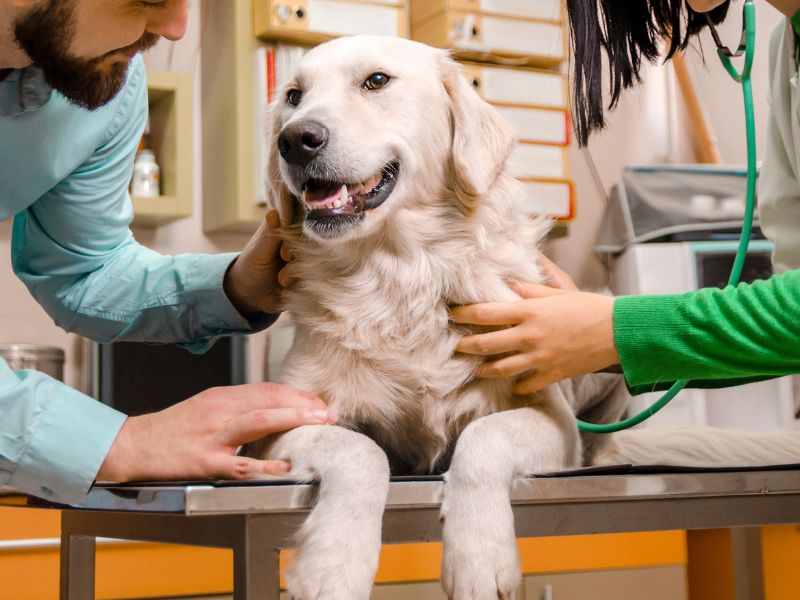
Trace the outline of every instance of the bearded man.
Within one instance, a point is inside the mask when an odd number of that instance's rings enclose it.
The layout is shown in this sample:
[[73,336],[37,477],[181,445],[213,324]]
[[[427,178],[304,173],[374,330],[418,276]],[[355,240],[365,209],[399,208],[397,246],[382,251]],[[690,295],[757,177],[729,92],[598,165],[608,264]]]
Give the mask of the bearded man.
[[[241,254],[162,256],[137,244],[130,231],[132,209],[127,190],[135,152],[147,120],[146,72],[140,54],[161,38],[181,39],[187,24],[187,0],[0,0],[0,221],[13,216],[12,258],[15,273],[59,326],[98,341],[133,340],[180,344],[200,352],[221,335],[259,331],[273,322],[278,305],[280,260],[276,215],[270,214]],[[0,359],[0,483],[65,504],[81,501],[94,480],[245,478],[288,471],[287,463],[258,461],[236,456],[235,449],[246,442],[302,424],[334,422],[335,417],[316,396],[282,386],[263,384],[211,389],[161,412],[130,418],[38,372],[14,372]]]

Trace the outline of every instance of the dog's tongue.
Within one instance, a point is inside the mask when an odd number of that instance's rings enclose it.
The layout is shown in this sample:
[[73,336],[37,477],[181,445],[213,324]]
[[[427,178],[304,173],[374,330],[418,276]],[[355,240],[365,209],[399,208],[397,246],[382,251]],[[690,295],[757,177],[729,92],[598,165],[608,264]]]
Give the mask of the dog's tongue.
[[343,185],[339,188],[304,189],[303,194],[303,202],[310,206],[314,207],[318,206],[322,207],[326,205],[334,203],[340,197],[343,201],[347,200],[348,191],[346,185]]

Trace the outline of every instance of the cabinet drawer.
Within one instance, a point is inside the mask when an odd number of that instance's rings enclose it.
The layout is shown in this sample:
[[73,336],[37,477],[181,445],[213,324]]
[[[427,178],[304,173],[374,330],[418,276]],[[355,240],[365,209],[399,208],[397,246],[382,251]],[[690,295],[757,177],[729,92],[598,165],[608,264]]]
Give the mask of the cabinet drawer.
[[408,37],[407,13],[404,2],[395,0],[294,0],[290,3],[273,0],[254,0],[254,32],[257,37],[286,39],[311,44],[321,42],[336,36],[366,34]]
[[472,63],[462,63],[462,71],[482,98],[492,103],[496,103],[551,108],[568,108],[568,82],[566,76],[558,73],[532,69],[519,69],[480,65]]
[[450,10],[440,13],[421,23],[413,23],[411,29],[412,39],[434,46],[451,49],[462,54],[463,58],[477,55],[484,59],[486,54],[525,59],[525,64],[545,66],[554,66],[566,59],[566,39],[561,23],[557,22],[489,16],[478,13],[455,10]]
[[520,178],[569,178],[568,147],[523,143],[518,143],[512,151],[507,164],[510,173],[514,176]]
[[539,109],[535,108],[500,106],[495,105],[495,110],[512,125],[520,141],[535,143],[549,144],[567,146],[570,140],[569,127],[569,119],[567,111],[558,109]]
[[563,17],[561,0],[411,0],[410,4],[411,18],[412,23],[416,24],[429,18],[437,13],[448,10],[461,10],[510,17],[519,17],[553,21],[561,21]]
[[561,220],[571,220],[575,215],[574,184],[570,181],[566,180],[539,178],[520,178],[519,181],[524,193],[518,209],[521,213],[532,215],[545,215]]

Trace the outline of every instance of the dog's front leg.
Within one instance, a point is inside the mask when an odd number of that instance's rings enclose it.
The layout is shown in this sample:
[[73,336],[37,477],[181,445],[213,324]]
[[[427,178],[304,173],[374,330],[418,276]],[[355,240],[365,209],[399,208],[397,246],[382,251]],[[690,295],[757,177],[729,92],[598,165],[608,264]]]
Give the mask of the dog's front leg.
[[303,426],[283,434],[259,453],[262,458],[291,460],[292,468],[287,477],[301,481],[318,480],[320,485],[317,503],[298,534],[294,562],[287,575],[288,588],[292,598],[298,600],[368,600],[377,567],[381,541],[382,516],[388,492],[389,468],[385,453],[371,440],[364,435],[336,426]]
[[579,439],[571,410],[562,396],[544,405],[492,414],[474,422],[465,429],[458,440],[446,480],[442,509],[444,551],[442,569],[442,585],[449,598],[455,600],[495,600],[512,598],[521,578],[510,498],[510,490],[515,478],[528,473],[562,469],[577,462],[579,454]]

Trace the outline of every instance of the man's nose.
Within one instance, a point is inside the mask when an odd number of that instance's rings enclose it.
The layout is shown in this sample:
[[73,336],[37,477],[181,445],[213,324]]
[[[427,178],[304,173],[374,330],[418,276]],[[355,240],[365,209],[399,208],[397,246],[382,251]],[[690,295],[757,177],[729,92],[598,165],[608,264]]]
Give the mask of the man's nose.
[[161,36],[171,41],[176,41],[182,38],[186,32],[188,19],[188,0],[169,0],[163,10],[153,11],[153,15],[148,22],[147,27],[148,32]]

